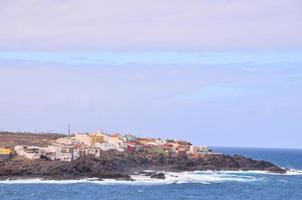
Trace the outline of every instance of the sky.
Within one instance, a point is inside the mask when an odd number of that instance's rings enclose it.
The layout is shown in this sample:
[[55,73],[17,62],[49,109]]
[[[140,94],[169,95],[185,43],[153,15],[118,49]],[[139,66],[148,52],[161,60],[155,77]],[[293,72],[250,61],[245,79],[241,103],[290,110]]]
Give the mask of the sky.
[[143,0],[113,1],[93,0],[84,1],[76,0],[2,0],[0,7],[0,130],[45,132],[50,131],[66,133],[69,122],[73,132],[86,132],[100,129],[109,132],[131,133],[143,137],[172,138],[188,140],[198,145],[245,147],[262,147],[301,148],[302,132],[301,120],[302,114],[302,2],[298,0],[274,0],[252,1],[230,0],[168,0],[156,1]]

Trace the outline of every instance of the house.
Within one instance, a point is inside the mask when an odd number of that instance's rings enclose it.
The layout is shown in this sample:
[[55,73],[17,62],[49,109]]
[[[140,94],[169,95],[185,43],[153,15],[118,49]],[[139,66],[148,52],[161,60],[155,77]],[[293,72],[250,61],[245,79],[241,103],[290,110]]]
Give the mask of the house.
[[207,146],[196,146],[198,147],[193,147],[193,152],[196,153],[209,153],[209,150]]
[[104,136],[96,134],[92,134],[90,135],[91,141],[92,144],[100,143],[104,142]]
[[92,148],[84,148],[86,149],[82,149],[80,152],[80,154],[82,157],[89,156],[94,156],[95,158],[99,158],[101,154],[101,150],[100,149]]
[[87,146],[91,146],[92,145],[91,136],[90,138],[89,134],[85,133],[86,134],[76,134],[75,136],[75,140],[79,143]]
[[115,150],[120,151],[118,152],[123,152],[124,150],[124,148],[118,144],[116,143],[108,142],[105,142],[97,144],[96,143],[95,147],[101,149],[102,151]]
[[121,147],[124,147],[124,142],[122,138],[121,138],[119,134],[115,134],[113,135],[112,135],[107,138],[106,137],[106,142],[114,144],[116,144]]
[[163,145],[167,143],[166,140],[158,139],[155,140],[156,145]]
[[180,145],[180,144],[173,140],[167,140],[167,143],[165,144],[169,144],[168,145],[173,147],[173,150],[174,148],[176,152],[176,150]]
[[144,146],[143,144],[143,149],[148,152],[153,153],[164,153],[164,150],[161,146],[149,144],[145,144]]
[[71,162],[73,158],[73,154],[71,153],[56,152],[56,156],[55,159],[58,160],[67,162]]
[[130,153],[134,153],[132,152],[136,151],[136,145],[132,143],[128,143],[127,146],[127,151]]
[[166,142],[167,143],[175,143],[175,140],[171,139],[167,139]]
[[40,155],[41,156],[39,147],[33,146],[15,146],[15,151],[17,155],[25,157],[32,160],[39,159],[40,159]]
[[127,143],[127,148],[128,152],[133,153],[131,152],[138,151],[142,151],[144,149],[142,144],[137,140],[133,141]]
[[129,134],[128,134],[124,136],[125,142],[129,142],[137,140],[137,137],[133,135]]
[[75,160],[79,159],[81,155],[80,153],[80,149],[79,148],[75,148],[74,150],[73,148],[73,153],[72,154],[73,158],[71,159]]
[[180,145],[176,148],[176,152],[190,152],[190,146],[186,145]]
[[175,151],[176,151],[174,146],[172,144],[166,143],[167,144],[163,144],[161,147],[163,148],[164,153],[175,153]]
[[149,144],[156,145],[155,139],[153,138],[140,138],[136,140],[138,142],[142,145]]
[[10,148],[5,147],[1,147],[0,150],[0,161],[2,160],[6,160],[12,157],[13,153],[13,150]]
[[192,143],[185,141],[180,140],[176,141],[177,144],[182,145],[191,146],[192,144]]
[[60,148],[55,146],[48,146],[50,147],[43,148],[39,148],[40,154],[40,159],[42,155],[43,157],[51,160],[55,160],[56,158],[56,153],[60,151]]

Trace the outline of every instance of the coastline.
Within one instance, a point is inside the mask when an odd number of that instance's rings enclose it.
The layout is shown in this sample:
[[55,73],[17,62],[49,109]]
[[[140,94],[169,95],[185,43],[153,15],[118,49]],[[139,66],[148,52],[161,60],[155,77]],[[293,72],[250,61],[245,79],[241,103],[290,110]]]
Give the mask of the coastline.
[[135,154],[122,154],[114,152],[104,152],[104,157],[101,159],[97,159],[89,157],[70,162],[39,160],[30,160],[19,158],[12,160],[0,162],[0,180],[13,179],[27,179],[40,178],[48,180],[75,180],[91,178],[123,180],[131,181],[131,175],[136,174],[143,174],[151,177],[155,179],[164,179],[166,174],[161,174],[161,172],[170,172],[174,173],[193,172],[199,171],[203,172],[212,171],[220,172],[227,171],[235,171],[239,172],[246,171],[260,171],[281,174],[285,174],[287,171],[269,162],[255,160],[238,155],[232,156],[222,154],[220,155],[208,155],[198,159],[185,156],[179,157],[163,158],[159,155],[153,153],[147,160]]
[[[11,140],[11,149],[3,149],[3,151],[14,152],[11,150],[13,146],[16,153],[9,160],[0,161],[0,180],[15,179],[34,179],[38,178],[48,180],[67,180],[96,179],[100,180],[107,179],[129,181],[133,181],[130,175],[137,174],[148,176],[153,179],[166,179],[164,172],[173,173],[217,171],[266,171],[272,173],[285,174],[286,170],[270,162],[263,160],[257,160],[239,155],[230,155],[213,152],[206,147],[194,147],[190,142],[167,139],[168,140],[149,138],[138,138],[132,135],[123,136],[118,134],[109,134],[98,132],[91,134],[78,134],[74,136],[48,135],[43,134],[37,135],[32,134],[30,138],[26,138],[24,134],[0,134],[4,141]],[[115,144],[114,148],[102,150],[104,144],[109,144],[104,141],[105,139]],[[63,156],[64,159],[57,159],[56,156]],[[43,147],[35,147],[32,145],[38,145]],[[75,153],[79,153],[75,159]],[[50,137],[54,139],[50,142]],[[167,153],[163,150],[169,150]]]

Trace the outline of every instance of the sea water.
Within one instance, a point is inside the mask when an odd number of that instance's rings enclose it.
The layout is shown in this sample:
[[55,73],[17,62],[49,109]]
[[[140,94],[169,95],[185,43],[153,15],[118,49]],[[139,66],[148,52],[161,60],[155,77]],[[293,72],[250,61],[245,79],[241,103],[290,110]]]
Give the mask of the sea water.
[[151,179],[144,176],[135,175],[131,177],[136,180],[132,182],[110,180],[98,181],[94,179],[59,181],[47,181],[38,179],[28,180],[6,181],[0,181],[0,200],[50,200],[57,199],[61,200],[70,199],[74,200],[95,199],[162,199],[166,200],[199,199],[245,200],[302,200],[302,150],[258,149],[224,148],[212,147],[217,151],[233,155],[238,154],[257,159],[268,160],[282,167],[289,168],[287,174],[283,175],[260,171],[239,172],[233,171],[216,172],[214,171],[203,171],[175,173],[166,172],[166,180],[161,180]]

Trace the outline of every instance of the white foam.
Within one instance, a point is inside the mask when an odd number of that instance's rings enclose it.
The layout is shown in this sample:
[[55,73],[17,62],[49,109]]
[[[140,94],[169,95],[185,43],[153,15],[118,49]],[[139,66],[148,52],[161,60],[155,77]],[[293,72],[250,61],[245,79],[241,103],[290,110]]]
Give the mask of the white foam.
[[301,175],[302,177],[302,170],[290,169],[288,171],[287,169],[286,175],[292,175],[290,176],[296,175],[294,176],[298,175],[300,176]]
[[0,184],[69,184],[86,183],[107,185],[110,184],[121,184],[144,185],[149,185],[172,184],[195,183],[200,183],[205,184],[225,182],[229,181],[229,182],[233,181],[238,182],[248,182],[260,180],[260,179],[250,175],[236,174],[220,172],[214,172],[207,171],[205,172],[183,172],[179,173],[167,172],[165,174],[166,178],[164,180],[160,179],[153,179],[147,176],[143,175],[132,175],[131,178],[135,181],[129,181],[109,179],[105,179],[101,181],[97,179],[92,179],[70,180],[49,180],[37,179],[15,180],[10,180],[0,181]]
[[[177,173],[173,172],[165,172],[166,177],[164,180],[158,179],[153,179],[147,176],[143,175],[132,175],[131,177],[134,181],[117,180],[111,179],[106,179],[102,180],[90,178],[91,179],[69,180],[49,180],[37,179],[15,180],[10,180],[0,181],[0,184],[77,184],[84,183],[106,185],[124,184],[135,185],[152,185],[175,184],[196,183],[205,184],[209,184],[227,182],[247,182],[262,181],[268,177],[263,175],[281,175],[269,172],[263,171],[196,171],[194,172],[181,172]],[[297,170],[291,169],[284,175],[302,175],[302,170]]]
[[175,173],[167,172],[165,181],[169,183],[179,183],[177,184],[186,183],[199,183],[208,184],[212,183],[231,182],[248,182],[260,180],[260,179],[252,175],[239,174],[231,173],[217,172],[211,171],[207,171],[203,172],[199,171],[197,172],[187,172]]

